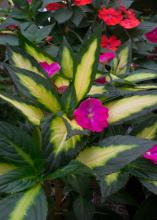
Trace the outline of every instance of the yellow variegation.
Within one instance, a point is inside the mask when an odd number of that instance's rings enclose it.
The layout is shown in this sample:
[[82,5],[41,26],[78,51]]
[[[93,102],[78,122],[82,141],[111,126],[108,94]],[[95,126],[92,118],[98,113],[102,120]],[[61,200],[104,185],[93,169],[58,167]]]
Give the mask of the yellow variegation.
[[54,59],[49,55],[43,51],[42,52],[39,48],[35,47],[37,46],[35,45],[26,39],[27,38],[22,37],[22,41],[21,39],[23,49],[35,59],[38,61],[36,62],[45,62],[45,61],[50,64],[54,62]]
[[157,134],[157,121],[154,122],[154,123],[144,128],[142,129],[144,130],[139,131],[136,136],[139,137],[149,139],[151,140],[156,138]]
[[39,195],[41,191],[41,187],[42,186],[38,185],[25,192],[21,199],[16,203],[13,211],[11,212],[8,220],[17,220],[17,216],[18,218],[18,220],[24,220],[26,216],[28,209],[33,205],[34,201]]
[[16,169],[16,166],[11,164],[4,163],[0,163],[0,176],[5,174]]
[[118,123],[124,120],[128,120],[130,118],[135,116],[135,114],[139,113],[140,116],[147,108],[150,112],[151,108],[157,108],[157,93],[155,92],[151,92],[143,95],[133,95],[135,96],[125,98],[108,103],[105,105],[109,110],[109,124]]
[[126,73],[128,66],[128,61],[130,49],[128,44],[125,46],[124,46],[118,55],[118,64],[115,71],[116,71],[116,75],[122,75]]
[[30,61],[28,57],[25,56],[21,53],[19,52],[21,51],[9,49],[10,60],[11,58],[13,65],[14,63],[14,66],[24,69],[31,71],[38,74],[42,77],[45,77],[41,70],[35,66],[38,65],[38,63],[35,65],[35,61]]
[[78,102],[82,99],[88,90],[89,87],[91,82],[92,72],[93,74],[93,69],[95,61],[97,51],[98,47],[98,42],[99,42],[97,38],[93,38],[95,39],[90,43],[89,47],[85,53],[83,55],[80,62],[77,67],[74,82],[74,86],[76,94],[76,97]]
[[61,62],[62,71],[63,73],[66,77],[71,79],[73,76],[73,71],[74,63],[73,58],[71,54],[71,52],[67,46],[64,46],[63,49],[62,53]]
[[122,152],[130,150],[136,147],[136,145],[134,144],[130,145],[126,145],[120,144],[122,145],[117,145],[116,147],[113,145],[108,146],[103,148],[99,146],[94,146],[86,149],[81,152],[80,153],[76,159],[87,166],[92,169],[101,166],[105,166],[107,163],[109,161],[114,158],[115,158]]
[[22,74],[18,72],[17,75],[17,76],[20,80],[20,83],[28,89],[32,96],[33,96],[37,99],[39,103],[43,104],[46,108],[52,112],[56,112],[62,109],[56,97],[50,90],[46,89],[43,85],[38,83],[34,80],[28,76]]
[[[75,149],[77,142],[79,142],[81,138],[81,136],[80,135],[76,135],[72,137],[67,140],[66,141],[67,135],[67,129],[65,123],[62,118],[58,117],[57,117],[53,119],[50,125],[50,143],[52,144],[53,148],[53,152],[55,156],[63,152],[67,152],[71,150]],[[75,122],[71,122],[71,125],[76,129],[80,128]]]
[[138,72],[136,72],[136,71],[132,73],[125,78],[125,80],[135,83],[137,82],[141,82],[147,80],[156,79],[157,77],[157,72],[155,72],[143,70],[144,71]]
[[0,98],[6,101],[10,104],[12,105],[19,110],[27,117],[29,121],[35,125],[40,125],[40,123],[43,117],[44,117],[44,113],[38,108],[33,105],[25,103],[21,101],[19,101],[13,98],[0,94]]
[[112,173],[108,175],[107,174],[104,178],[104,181],[107,186],[111,186],[110,185],[115,183],[115,181],[116,183],[118,179],[121,174],[121,173],[119,170],[118,172]]

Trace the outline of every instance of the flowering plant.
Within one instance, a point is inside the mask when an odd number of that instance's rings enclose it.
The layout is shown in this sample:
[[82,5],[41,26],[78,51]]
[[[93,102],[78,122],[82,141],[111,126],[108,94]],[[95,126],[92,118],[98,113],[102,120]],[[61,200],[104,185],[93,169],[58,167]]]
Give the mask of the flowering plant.
[[[0,219],[17,220],[29,219],[34,220],[59,219],[96,220],[102,217],[124,219],[125,210],[129,215],[129,206],[134,208],[134,218],[139,220],[142,215],[140,204],[151,193],[150,200],[156,201],[153,194],[157,194],[157,151],[156,132],[157,122],[156,111],[157,107],[156,60],[155,48],[156,38],[156,24],[150,21],[142,21],[144,16],[142,10],[137,13],[134,9],[138,6],[131,1],[102,1],[80,0],[55,2],[38,0],[26,1],[13,0],[5,18],[0,27],[0,42],[4,51],[4,56],[1,63],[2,77],[0,91],[1,107],[7,102],[11,107],[4,107],[7,117],[1,117],[0,125]],[[139,185],[144,199],[134,198],[129,194],[131,183]],[[115,212],[113,208],[117,201],[125,207],[123,213]],[[17,115],[12,120],[6,120],[12,112],[13,106]]]

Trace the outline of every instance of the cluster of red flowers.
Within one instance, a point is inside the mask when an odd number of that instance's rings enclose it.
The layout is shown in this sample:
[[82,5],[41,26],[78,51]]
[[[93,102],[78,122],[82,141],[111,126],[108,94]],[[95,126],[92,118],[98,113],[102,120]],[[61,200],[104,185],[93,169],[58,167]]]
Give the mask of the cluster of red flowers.
[[117,10],[113,8],[108,8],[108,9],[104,7],[101,8],[98,13],[98,17],[104,21],[107,25],[112,26],[119,24],[120,25],[126,29],[131,29],[137,27],[140,23],[140,22],[136,17],[134,10],[130,9],[127,10],[124,6],[119,6],[121,7]]
[[112,36],[108,38],[106,35],[102,35],[101,42],[101,47],[104,48],[108,50],[116,51],[121,44],[121,40],[117,39],[117,37],[113,35]]
[[[67,7],[65,6],[67,5],[60,3],[48,3],[50,4],[46,5],[46,9],[49,11],[55,11],[61,8]],[[92,0],[74,0],[74,2],[73,3],[77,6],[82,6],[92,3]]]

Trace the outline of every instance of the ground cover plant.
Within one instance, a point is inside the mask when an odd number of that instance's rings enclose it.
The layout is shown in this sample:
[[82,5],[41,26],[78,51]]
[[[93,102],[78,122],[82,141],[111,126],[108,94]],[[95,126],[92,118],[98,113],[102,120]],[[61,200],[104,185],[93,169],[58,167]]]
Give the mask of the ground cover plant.
[[70,1],[14,0],[8,2],[8,6],[1,8],[0,13],[0,130],[0,220],[68,220],[129,219],[138,220],[143,219],[150,220],[157,219],[156,211],[157,191],[157,81],[157,30],[156,1],[149,1],[115,0],[78,0]]

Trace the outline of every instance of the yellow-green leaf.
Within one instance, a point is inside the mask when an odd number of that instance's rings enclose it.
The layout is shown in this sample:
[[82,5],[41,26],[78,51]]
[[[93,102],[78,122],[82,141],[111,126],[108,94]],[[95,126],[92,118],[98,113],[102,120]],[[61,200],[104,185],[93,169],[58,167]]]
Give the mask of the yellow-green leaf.
[[[62,153],[67,153],[71,150],[73,150],[75,149],[78,142],[80,141],[81,137],[80,135],[76,135],[68,139],[67,138],[67,129],[63,119],[60,117],[56,117],[51,121],[50,126],[50,142],[52,145],[52,149],[55,156],[57,156]],[[71,122],[74,128],[78,129],[78,127],[76,123]]]
[[43,112],[38,108],[34,105],[32,105],[28,103],[22,101],[14,98],[15,97],[8,96],[1,94],[0,93],[0,98],[4,100],[15,107],[16,108],[26,116],[29,121],[35,125],[40,125],[41,121],[44,116]]
[[28,190],[23,192],[24,193],[17,193],[0,200],[0,205],[1,219],[10,220],[23,220],[27,219],[32,220],[46,220],[47,214],[47,204],[46,197],[42,188],[41,185],[35,185],[35,186]]
[[61,59],[61,63],[62,71],[64,75],[65,76],[70,79],[74,76],[73,75],[74,62],[72,54],[69,48],[65,45],[64,44],[62,51]]
[[76,159],[77,160],[84,164],[95,171],[95,172],[101,174],[99,175],[105,174],[109,174],[118,170],[137,158],[145,152],[155,144],[155,142],[130,136],[112,136],[114,137],[107,138],[105,139],[97,145],[89,147],[88,147],[81,152],[79,154]]
[[30,55],[38,62],[45,62],[45,61],[50,64],[54,62],[54,60],[51,56],[44,52],[42,52],[44,51],[40,49],[34,44],[25,38],[24,36],[20,35],[20,42],[23,49]]
[[131,74],[124,78],[125,80],[135,83],[149,80],[156,79],[157,77],[157,72],[154,72],[150,70],[137,70],[139,71],[135,71],[131,73]]
[[110,102],[105,105],[109,110],[109,123],[112,124],[117,124],[131,119],[136,117],[141,116],[157,108],[157,92],[155,91],[151,91],[153,92],[145,92],[144,94],[140,94],[125,98],[120,99],[115,101]]
[[16,166],[12,164],[4,163],[1,162],[0,165],[0,176],[1,176],[7,173],[16,169]]
[[56,93],[56,92],[53,88],[53,87],[48,80],[49,79],[45,79],[36,74],[33,74],[32,72],[25,70],[13,67],[6,66],[14,82],[21,91],[27,96],[27,95],[32,98],[35,98],[38,102],[44,106],[50,111],[55,113],[60,110],[61,110],[61,107],[59,102],[59,98]]
[[85,49],[86,49],[83,53],[80,60],[77,65],[75,74],[74,79],[74,85],[76,96],[77,102],[81,101],[88,92],[90,88],[92,80],[96,77],[95,76],[96,72],[95,72],[98,61],[99,43],[99,37],[97,36],[93,38],[92,38],[88,44]]
[[37,61],[32,58],[34,57],[29,56],[29,55],[19,48],[11,47],[9,47],[8,50],[9,61],[15,66],[20,68],[28,70],[38,74],[43,77],[46,77],[46,73],[45,76],[42,69],[40,66]]

